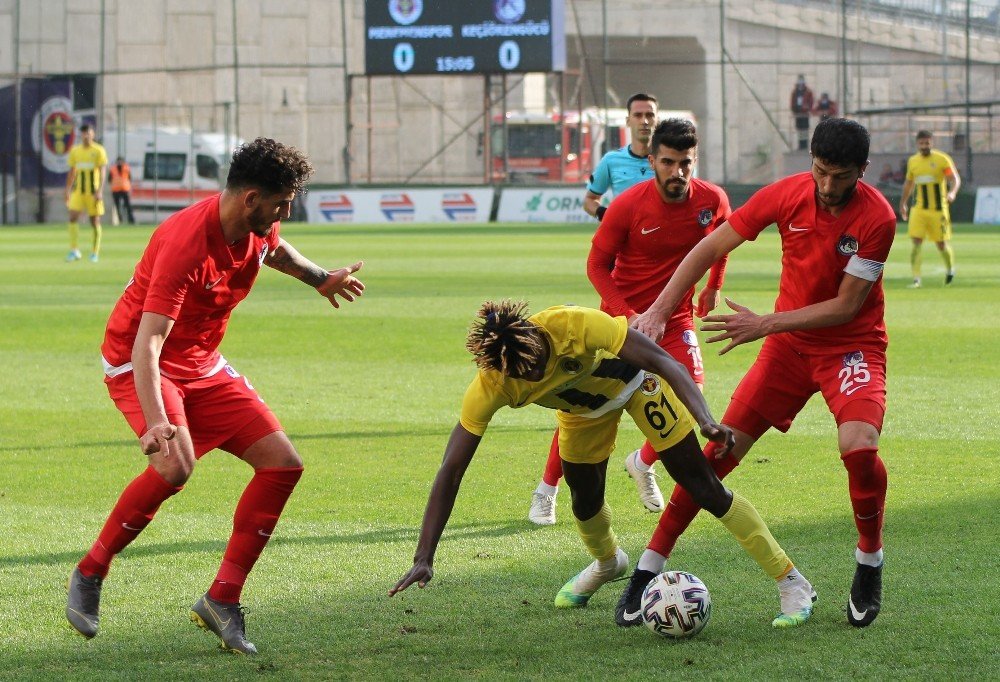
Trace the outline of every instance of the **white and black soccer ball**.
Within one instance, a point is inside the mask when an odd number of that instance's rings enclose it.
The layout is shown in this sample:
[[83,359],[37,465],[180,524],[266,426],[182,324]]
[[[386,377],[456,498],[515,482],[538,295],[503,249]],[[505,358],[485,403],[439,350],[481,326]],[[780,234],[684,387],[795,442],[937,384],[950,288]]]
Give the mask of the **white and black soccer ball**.
[[668,571],[658,575],[647,585],[642,596],[641,609],[643,622],[653,632],[663,637],[675,639],[692,637],[701,631],[707,623],[711,614],[711,599],[708,589],[700,579],[690,573],[679,571]]

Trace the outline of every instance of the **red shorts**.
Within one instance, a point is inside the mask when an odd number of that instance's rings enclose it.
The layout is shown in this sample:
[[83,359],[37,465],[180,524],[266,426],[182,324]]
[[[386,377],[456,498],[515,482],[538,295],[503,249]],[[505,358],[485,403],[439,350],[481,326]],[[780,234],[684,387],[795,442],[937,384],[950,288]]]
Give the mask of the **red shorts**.
[[838,425],[851,421],[859,421],[871,424],[881,432],[886,403],[886,358],[884,352],[876,349],[860,349],[845,353],[832,353],[824,355],[805,355],[798,352],[780,335],[766,339],[756,360],[736,389],[723,419],[724,423],[757,438],[770,426],[786,433],[793,420],[813,394],[821,392]]
[[[197,458],[217,447],[240,457],[252,444],[267,435],[283,430],[280,423],[246,379],[227,364],[223,369],[212,376],[193,380],[173,379],[161,375],[161,392],[167,417],[172,424],[189,428]],[[135,388],[133,373],[127,372],[115,377],[106,377],[105,382],[111,397],[137,436],[141,436],[147,428]]]
[[679,327],[667,328],[658,345],[676,360],[685,366],[694,382],[700,386],[704,385],[704,370],[701,353],[697,337],[693,329],[687,329]]

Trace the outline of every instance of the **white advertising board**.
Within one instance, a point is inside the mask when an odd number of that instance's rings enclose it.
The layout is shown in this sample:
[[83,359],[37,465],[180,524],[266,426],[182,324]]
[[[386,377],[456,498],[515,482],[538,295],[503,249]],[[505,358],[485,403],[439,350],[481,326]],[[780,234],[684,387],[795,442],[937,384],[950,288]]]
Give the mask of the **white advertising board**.
[[464,188],[419,189],[392,188],[376,189],[310,190],[306,196],[307,221],[314,223],[345,223],[352,224],[418,222],[488,222],[494,195],[494,188],[468,187]]
[[980,224],[1000,224],[1000,187],[979,187],[977,191],[973,222]]
[[585,193],[585,187],[560,188],[505,188],[501,191],[497,222],[548,222],[579,223],[583,222],[596,223],[596,219],[585,212],[583,208],[583,200]]

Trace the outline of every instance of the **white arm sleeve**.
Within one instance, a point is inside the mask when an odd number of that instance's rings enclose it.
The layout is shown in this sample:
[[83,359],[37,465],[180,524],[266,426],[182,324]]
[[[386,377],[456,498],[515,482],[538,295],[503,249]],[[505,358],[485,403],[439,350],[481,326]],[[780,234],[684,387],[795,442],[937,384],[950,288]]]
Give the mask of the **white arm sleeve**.
[[862,279],[874,282],[878,280],[882,273],[884,267],[884,263],[859,257],[855,254],[850,259],[843,272]]

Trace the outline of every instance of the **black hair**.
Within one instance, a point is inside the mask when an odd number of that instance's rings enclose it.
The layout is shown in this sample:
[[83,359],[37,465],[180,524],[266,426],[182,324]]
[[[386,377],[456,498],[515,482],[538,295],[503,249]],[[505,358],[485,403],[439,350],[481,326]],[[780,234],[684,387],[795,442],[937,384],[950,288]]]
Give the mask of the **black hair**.
[[498,302],[487,301],[482,304],[468,332],[466,348],[474,357],[474,362],[482,369],[496,370],[509,377],[520,378],[530,372],[544,353],[546,348],[538,327],[527,320],[529,313],[525,302],[505,299]]
[[866,128],[855,120],[842,118],[831,118],[819,122],[813,133],[810,150],[813,157],[833,166],[840,167],[852,166],[862,169],[869,160],[870,136]]
[[631,105],[636,101],[643,101],[650,102],[655,105],[658,105],[658,101],[655,96],[640,92],[629,97],[626,102],[626,109],[629,115],[631,114]]
[[234,190],[256,188],[267,194],[277,194],[292,191],[301,194],[309,177],[313,173],[313,168],[303,153],[293,147],[287,146],[272,139],[261,137],[240,146],[233,155],[227,179],[227,189]]
[[681,118],[671,118],[662,121],[655,127],[649,147],[654,155],[660,145],[682,152],[697,146],[698,142],[696,127],[691,121]]

